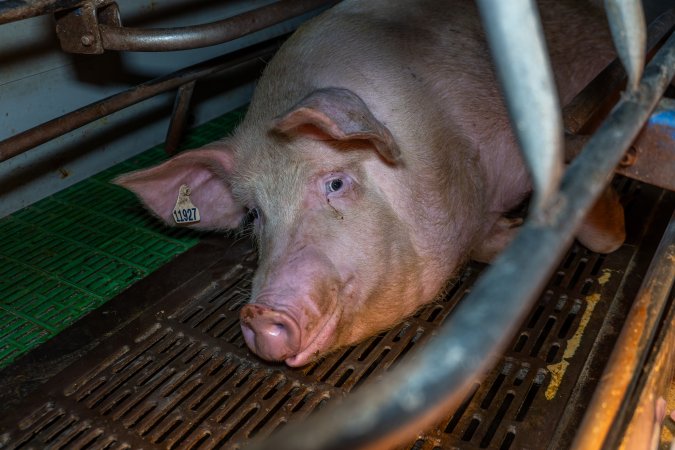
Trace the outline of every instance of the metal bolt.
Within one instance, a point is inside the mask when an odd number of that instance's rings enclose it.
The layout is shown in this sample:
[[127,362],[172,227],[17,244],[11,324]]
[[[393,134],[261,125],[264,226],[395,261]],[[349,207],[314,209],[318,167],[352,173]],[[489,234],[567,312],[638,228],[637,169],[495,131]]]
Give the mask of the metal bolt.
[[634,165],[637,159],[637,151],[635,147],[631,146],[626,152],[619,163],[619,166],[624,168],[627,167]]
[[83,46],[87,47],[91,46],[94,42],[94,36],[90,34],[86,34],[81,37],[81,42]]

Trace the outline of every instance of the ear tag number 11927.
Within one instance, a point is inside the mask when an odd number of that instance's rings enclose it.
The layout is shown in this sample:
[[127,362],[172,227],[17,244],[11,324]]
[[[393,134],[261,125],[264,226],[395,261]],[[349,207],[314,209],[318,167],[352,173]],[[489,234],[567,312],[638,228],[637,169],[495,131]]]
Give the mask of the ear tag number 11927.
[[200,214],[198,208],[191,202],[190,197],[191,190],[188,185],[184,184],[180,186],[177,200],[172,213],[175,223],[181,225],[187,225],[199,222],[200,220]]

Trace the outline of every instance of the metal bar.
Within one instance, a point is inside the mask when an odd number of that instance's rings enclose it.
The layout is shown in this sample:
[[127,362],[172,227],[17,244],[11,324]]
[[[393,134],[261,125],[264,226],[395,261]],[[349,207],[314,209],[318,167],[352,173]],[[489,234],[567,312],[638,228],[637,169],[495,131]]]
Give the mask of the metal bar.
[[625,96],[590,140],[582,153],[569,167],[563,178],[560,191],[548,212],[548,217],[538,216],[527,221],[514,241],[476,283],[471,292],[459,305],[437,335],[428,345],[399,364],[382,380],[363,388],[340,403],[328,406],[304,422],[289,425],[268,440],[252,444],[250,449],[319,449],[362,448],[384,442],[391,444],[398,438],[409,438],[421,423],[429,424],[461,398],[461,391],[488,362],[508,341],[515,326],[524,318],[559,259],[573,238],[573,234],[583,218],[605,187],[614,168],[645,122],[675,74],[675,35],[672,35],[647,67],[636,94]]
[[[618,426],[613,427],[617,432],[617,438],[605,443],[611,445],[611,448],[636,449],[648,442],[652,443],[651,449],[657,449],[656,441],[661,437],[662,425],[671,425],[671,435],[673,431],[672,422],[666,419],[665,423],[660,423],[657,413],[657,406],[660,402],[665,403],[675,375],[675,303],[671,302],[671,306],[664,315],[659,327],[661,332],[649,350],[650,355],[641,371],[645,379],[637,382],[641,386],[634,396],[639,398],[634,402],[626,402],[622,405],[626,411],[628,417],[632,415],[622,437]],[[675,441],[671,441],[670,449],[675,450]],[[636,406],[627,408],[628,403]],[[664,410],[666,405],[662,404]]]
[[633,90],[637,89],[645,61],[646,43],[646,29],[644,12],[640,0],[605,0],[605,8],[613,40],[620,59],[628,75],[628,89]]
[[129,51],[169,51],[190,49],[214,45],[229,41],[265,28],[316,9],[337,3],[337,0],[293,0],[274,3],[236,16],[212,23],[185,27],[148,29],[117,27],[101,24],[99,28],[104,49],[108,50]]
[[635,301],[624,324],[611,356],[589,406],[584,419],[573,443],[572,448],[588,450],[606,448],[608,436],[620,415],[626,413],[624,406],[626,401],[635,390],[637,380],[642,374],[642,368],[645,363],[648,351],[655,337],[658,326],[667,310],[667,301],[675,279],[675,215],[674,213],[657,249]]
[[[675,99],[663,98],[637,138],[624,155],[615,170],[618,174],[666,189],[675,191],[675,129]],[[566,135],[565,150],[565,159],[569,162],[578,156],[590,138],[590,136],[576,135]]]
[[265,42],[206,62],[191,66],[163,77],[157,78],[91,104],[8,138],[0,142],[0,162],[7,160],[41,144],[74,130],[89,123],[127,107],[167,91],[175,89],[182,85],[197,79],[212,75],[247,63],[251,63],[263,65],[263,60],[267,60],[279,46],[278,41],[272,44]]
[[180,86],[177,93],[164,147],[165,151],[168,155],[172,155],[176,153],[186,124],[189,107],[196,81],[193,81]]
[[556,88],[536,5],[534,0],[505,1],[501,0],[478,0],[478,4],[488,41],[502,87],[512,124],[533,180],[534,190],[532,205],[534,215],[544,209],[557,191],[562,174],[564,161],[563,152],[562,120]]

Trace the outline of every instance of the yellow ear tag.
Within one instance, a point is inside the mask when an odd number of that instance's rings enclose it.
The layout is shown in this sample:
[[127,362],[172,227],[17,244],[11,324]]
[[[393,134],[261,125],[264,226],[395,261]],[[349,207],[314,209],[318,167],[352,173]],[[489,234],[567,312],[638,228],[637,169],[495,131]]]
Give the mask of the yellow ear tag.
[[184,184],[180,186],[177,200],[174,208],[172,214],[177,225],[186,225],[196,223],[200,221],[200,214],[198,208],[191,202],[190,197],[191,190],[188,185]]

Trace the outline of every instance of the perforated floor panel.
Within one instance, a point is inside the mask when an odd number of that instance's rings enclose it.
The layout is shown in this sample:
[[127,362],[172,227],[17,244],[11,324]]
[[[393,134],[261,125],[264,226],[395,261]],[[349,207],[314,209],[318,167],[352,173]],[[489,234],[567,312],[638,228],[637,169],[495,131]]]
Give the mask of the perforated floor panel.
[[[251,438],[265,436],[289,422],[297,420],[369,382],[377,382],[390,367],[429,339],[470,289],[484,267],[471,263],[449,294],[391,330],[299,369],[263,362],[248,352],[239,330],[238,311],[247,298],[256,258],[248,242],[210,237],[0,373],[0,447],[11,449],[36,448],[69,449],[181,449],[240,448]],[[619,251],[605,257],[573,245],[503,356],[495,359],[493,370],[476,380],[462,404],[429,430],[420,430],[419,438],[401,445],[401,449],[566,448],[588,400],[658,239],[673,206],[672,198],[653,189],[626,182],[620,187],[628,200],[629,240]]]
[[[88,312],[101,305],[136,281],[146,276],[174,257],[196,244],[200,235],[184,229],[169,229],[150,217],[141,207],[132,194],[108,182],[117,175],[159,163],[167,157],[161,145],[156,147],[0,220],[0,359],[0,368],[8,364],[15,358],[56,334]],[[222,137],[230,132],[243,115],[242,109],[223,116],[193,130],[186,136],[184,147],[194,148]]]

